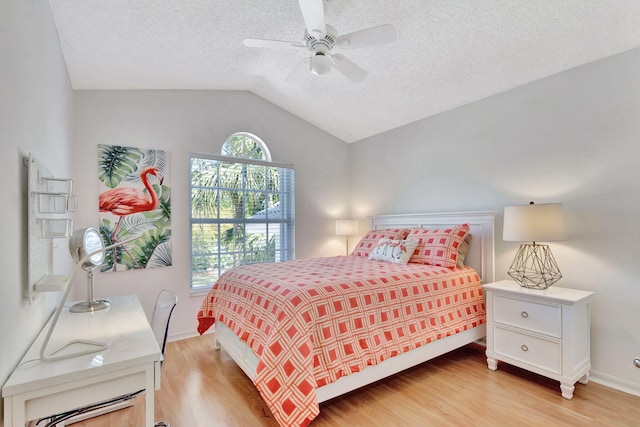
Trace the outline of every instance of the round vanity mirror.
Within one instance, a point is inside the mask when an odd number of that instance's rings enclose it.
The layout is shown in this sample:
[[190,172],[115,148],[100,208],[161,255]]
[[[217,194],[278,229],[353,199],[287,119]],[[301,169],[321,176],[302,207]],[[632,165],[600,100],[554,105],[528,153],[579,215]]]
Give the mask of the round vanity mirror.
[[[69,241],[69,248],[72,258],[76,264],[82,262],[81,268],[87,271],[87,301],[76,304],[71,307],[70,311],[76,313],[91,312],[108,308],[110,304],[105,300],[95,300],[93,296],[93,283],[94,279],[93,270],[104,262],[105,258],[104,245],[102,238],[98,231],[94,228],[84,228],[86,229],[75,230]],[[85,259],[88,254],[92,254],[91,256]]]
[[105,258],[105,252],[101,251],[104,247],[103,241],[98,231],[94,228],[86,228],[84,229],[76,230],[71,237],[69,241],[69,247],[73,261],[76,263],[80,262],[86,255],[100,250],[100,252],[94,254],[83,263],[82,268],[86,270],[95,268],[103,263]]

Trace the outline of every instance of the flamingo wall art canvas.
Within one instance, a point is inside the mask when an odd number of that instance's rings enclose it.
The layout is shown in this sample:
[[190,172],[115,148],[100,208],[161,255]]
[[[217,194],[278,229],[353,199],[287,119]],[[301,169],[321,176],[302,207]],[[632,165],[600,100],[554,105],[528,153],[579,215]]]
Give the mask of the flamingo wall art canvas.
[[168,155],[166,151],[111,145],[98,145],[98,176],[101,188],[99,196],[100,232],[106,245],[125,241],[129,242],[112,250],[107,253],[105,262],[101,267],[101,271],[117,271],[168,266],[172,265],[171,245],[170,241],[171,231],[170,187],[168,181]]

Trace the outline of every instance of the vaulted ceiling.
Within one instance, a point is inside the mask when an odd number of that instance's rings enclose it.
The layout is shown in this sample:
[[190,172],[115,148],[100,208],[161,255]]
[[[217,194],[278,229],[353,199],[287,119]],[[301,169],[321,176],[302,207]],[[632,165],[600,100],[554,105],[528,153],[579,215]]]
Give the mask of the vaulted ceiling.
[[640,0],[391,0],[323,0],[327,22],[341,34],[389,23],[397,29],[397,39],[393,43],[341,52],[369,73],[364,81],[354,83],[335,71],[323,76],[308,74],[292,82],[284,80],[300,61],[310,54],[305,48],[273,49],[244,47],[244,38],[261,38],[302,42],[305,25],[298,0],[50,0],[64,55],[74,89],[155,89],[244,90],[250,91],[346,142],[357,141],[507,90],[562,71],[640,46]]

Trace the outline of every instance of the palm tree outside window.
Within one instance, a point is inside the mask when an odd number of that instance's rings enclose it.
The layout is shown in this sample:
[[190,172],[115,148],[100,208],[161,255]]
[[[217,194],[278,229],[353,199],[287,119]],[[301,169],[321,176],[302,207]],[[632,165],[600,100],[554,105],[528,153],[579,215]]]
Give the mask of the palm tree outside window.
[[271,156],[265,143],[256,136],[245,132],[240,132],[230,136],[223,145],[220,155],[192,153],[190,157],[191,191],[191,290],[196,291],[210,288],[225,271],[238,265],[291,260],[294,256],[294,166],[272,162]]

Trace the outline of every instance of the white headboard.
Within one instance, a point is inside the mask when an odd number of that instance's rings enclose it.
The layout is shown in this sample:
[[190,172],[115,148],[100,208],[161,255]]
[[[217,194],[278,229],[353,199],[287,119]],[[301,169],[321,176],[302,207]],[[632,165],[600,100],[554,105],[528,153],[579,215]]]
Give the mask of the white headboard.
[[465,260],[465,264],[475,269],[480,276],[483,283],[489,283],[494,281],[494,272],[495,268],[494,253],[494,219],[497,212],[487,211],[459,212],[437,213],[411,214],[380,215],[371,217],[371,229],[396,228],[436,228],[446,226],[452,226],[466,223],[470,225],[471,242],[470,249]]

